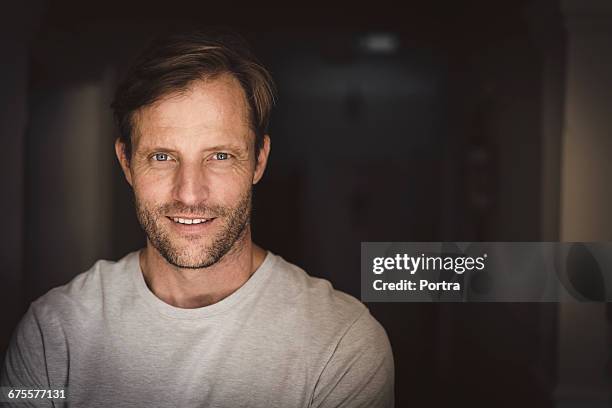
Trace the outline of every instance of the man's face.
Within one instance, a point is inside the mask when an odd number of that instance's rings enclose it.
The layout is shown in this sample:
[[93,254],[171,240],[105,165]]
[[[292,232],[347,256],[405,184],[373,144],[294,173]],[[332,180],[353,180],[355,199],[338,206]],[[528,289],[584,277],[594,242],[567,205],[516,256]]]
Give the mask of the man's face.
[[204,81],[197,81],[185,92],[169,96],[136,112],[134,116],[133,151],[131,162],[125,160],[120,141],[115,145],[126,176],[133,188],[138,218],[151,244],[169,263],[182,268],[203,268],[215,264],[242,239],[249,225],[252,187],[263,175],[269,149],[269,141],[267,137],[258,157],[254,153],[254,134],[249,124],[248,107],[244,92],[236,79],[228,74]]

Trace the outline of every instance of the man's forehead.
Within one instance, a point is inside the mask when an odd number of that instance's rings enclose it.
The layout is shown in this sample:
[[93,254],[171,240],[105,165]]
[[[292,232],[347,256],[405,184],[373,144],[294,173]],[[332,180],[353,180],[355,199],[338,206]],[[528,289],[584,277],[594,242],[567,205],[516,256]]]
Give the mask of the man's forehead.
[[155,139],[172,135],[182,135],[201,134],[205,132],[216,133],[220,132],[235,135],[247,135],[251,133],[251,128],[249,120],[249,109],[244,91],[237,80],[229,74],[223,74],[216,77],[196,81],[183,91],[170,94],[150,105],[137,110],[133,116],[136,135]]

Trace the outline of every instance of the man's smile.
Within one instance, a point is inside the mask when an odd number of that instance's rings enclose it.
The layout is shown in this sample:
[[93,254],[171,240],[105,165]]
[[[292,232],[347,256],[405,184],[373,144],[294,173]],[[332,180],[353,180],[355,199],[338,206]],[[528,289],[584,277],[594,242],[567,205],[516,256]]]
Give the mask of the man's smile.
[[170,220],[172,225],[175,230],[179,231],[179,233],[191,235],[192,234],[198,235],[202,234],[210,229],[212,225],[217,218],[189,217],[180,217],[166,216],[166,218]]
[[185,217],[181,217],[168,216],[166,217],[176,223],[189,225],[196,224],[204,223],[212,221],[215,218],[207,218]]

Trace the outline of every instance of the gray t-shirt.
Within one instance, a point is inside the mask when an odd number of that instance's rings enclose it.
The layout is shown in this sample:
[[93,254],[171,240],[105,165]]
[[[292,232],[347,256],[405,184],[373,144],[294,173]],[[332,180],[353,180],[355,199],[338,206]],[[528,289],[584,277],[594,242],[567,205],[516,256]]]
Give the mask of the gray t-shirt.
[[88,271],[79,275],[66,285],[53,289],[32,304],[14,333],[5,361],[0,382],[3,386],[44,388],[67,387],[70,406],[79,407],[359,407],[393,407],[394,367],[390,344],[383,328],[371,315],[366,307],[353,297],[333,289],[328,281],[311,277],[298,267],[269,252],[261,266],[242,287],[218,303],[195,309],[184,309],[171,306],[154,295],[147,286],[140,270],[138,252],[133,252],[117,262],[99,261]]

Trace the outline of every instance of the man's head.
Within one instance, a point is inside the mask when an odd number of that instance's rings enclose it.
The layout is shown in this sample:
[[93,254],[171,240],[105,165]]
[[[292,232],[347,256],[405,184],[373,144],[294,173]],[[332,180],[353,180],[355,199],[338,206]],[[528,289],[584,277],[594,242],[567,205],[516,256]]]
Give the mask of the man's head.
[[156,41],[138,58],[119,87],[112,105],[121,132],[114,147],[127,179],[133,189],[138,218],[151,245],[171,264],[185,268],[200,268],[213,265],[243,240],[249,227],[252,187],[263,175],[270,147],[269,138],[266,134],[273,98],[273,85],[269,74],[251,55],[244,46],[233,38],[213,38],[202,34],[173,35]]

